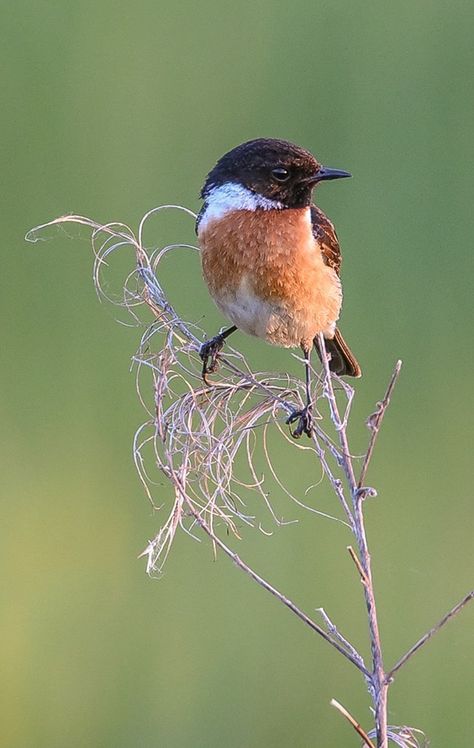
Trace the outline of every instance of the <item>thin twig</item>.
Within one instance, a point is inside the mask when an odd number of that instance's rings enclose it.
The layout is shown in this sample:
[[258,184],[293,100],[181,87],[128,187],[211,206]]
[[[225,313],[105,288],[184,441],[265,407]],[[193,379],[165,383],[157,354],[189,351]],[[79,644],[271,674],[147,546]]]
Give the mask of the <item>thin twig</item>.
[[173,477],[175,484],[183,499],[187,504],[189,510],[194,517],[197,523],[217,546],[233,561],[235,565],[247,574],[262,587],[268,591],[307,625],[360,670],[366,678],[370,678],[370,674],[363,664],[362,658],[358,653],[355,655],[348,651],[335,640],[322,628],[289,599],[257,573],[246,563],[214,533],[205,520],[197,511],[194,506],[189,500],[187,493],[177,477]]
[[386,675],[386,682],[389,683],[393,680],[395,673],[421,648],[443,627],[465,607],[470,602],[474,599],[474,590],[472,590],[458,603],[447,613],[443,617],[438,623],[434,626],[409,649],[397,662]]
[[364,662],[361,656],[349,641],[344,637],[336,626],[333,622],[322,607],[316,610],[321,616],[327,628],[329,633],[337,639],[345,648],[352,653],[354,657],[358,660],[367,672],[368,672]]
[[367,425],[371,432],[369,443],[362,467],[360,473],[358,481],[358,488],[362,487],[372,456],[378,434],[386,411],[390,403],[390,399],[401,371],[402,361],[398,360],[396,364],[383,399],[377,405],[376,411],[367,419]]
[[324,337],[321,332],[318,337],[321,356],[325,375],[323,383],[324,389],[324,394],[328,402],[330,410],[331,418],[335,427],[342,452],[341,459],[343,468],[352,494],[353,494],[357,486],[351,455],[349,448],[346,430],[343,420],[340,415],[332,382],[332,377],[329,365],[329,358],[326,350]]
[[347,710],[344,706],[339,703],[336,699],[331,699],[330,704],[338,710],[348,721],[354,729],[363,740],[365,744],[369,748],[375,748],[375,746],[361,726]]
[[314,428],[312,434],[313,441],[316,447],[317,455],[320,461],[322,467],[331,484],[348,520],[351,530],[354,534],[354,519],[345,496],[343,484],[341,480],[335,477],[326,458],[324,450],[319,442],[319,436],[318,429]]
[[369,585],[369,581],[358,557],[355,551],[352,546],[347,546],[347,549],[360,575],[362,583],[365,585]]
[[325,343],[324,336],[319,334],[319,346],[325,374],[324,391],[329,404],[332,419],[338,436],[342,454],[342,466],[350,488],[353,508],[354,524],[354,532],[359,552],[359,558],[365,577],[363,587],[368,619],[370,641],[373,665],[372,678],[372,694],[374,705],[377,742],[377,748],[388,748],[387,721],[387,686],[385,678],[383,659],[371,565],[371,561],[365,527],[363,510],[364,502],[356,480],[349,447],[346,426],[346,419],[342,420],[339,411],[333,385]]

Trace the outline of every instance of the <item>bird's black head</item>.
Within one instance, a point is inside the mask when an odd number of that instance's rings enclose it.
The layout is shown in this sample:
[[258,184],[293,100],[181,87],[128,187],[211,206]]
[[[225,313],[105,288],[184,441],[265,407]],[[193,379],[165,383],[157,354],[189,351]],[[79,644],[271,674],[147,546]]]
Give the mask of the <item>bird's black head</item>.
[[229,183],[238,184],[255,194],[279,203],[282,207],[291,208],[307,207],[311,202],[311,193],[316,184],[320,181],[352,176],[347,172],[323,167],[311,153],[300,147],[284,140],[262,138],[249,141],[238,146],[224,155],[208,175],[200,196],[206,200],[212,190]]

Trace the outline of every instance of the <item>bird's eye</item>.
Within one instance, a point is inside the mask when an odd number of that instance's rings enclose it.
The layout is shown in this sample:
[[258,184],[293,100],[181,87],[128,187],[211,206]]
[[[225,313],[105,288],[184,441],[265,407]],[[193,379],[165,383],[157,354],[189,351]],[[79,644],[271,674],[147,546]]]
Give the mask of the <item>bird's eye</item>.
[[290,175],[289,171],[286,169],[282,167],[278,167],[273,169],[272,170],[272,175],[275,180],[281,183],[285,182],[289,179]]

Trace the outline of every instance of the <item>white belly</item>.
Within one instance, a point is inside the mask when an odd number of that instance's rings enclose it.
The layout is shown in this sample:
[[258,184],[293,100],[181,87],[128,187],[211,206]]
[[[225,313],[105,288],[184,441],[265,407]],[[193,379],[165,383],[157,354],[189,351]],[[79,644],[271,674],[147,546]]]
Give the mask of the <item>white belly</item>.
[[[268,342],[284,347],[292,347],[299,346],[302,341],[311,341],[317,333],[321,331],[328,337],[333,337],[337,320],[326,321],[321,325],[314,314],[308,314],[308,309],[295,307],[289,309],[287,304],[278,300],[264,300],[258,297],[254,292],[247,276],[243,277],[238,287],[233,293],[214,299],[224,315],[234,324],[245,333],[264,339]],[[340,286],[338,282],[335,286],[335,295],[340,296]]]

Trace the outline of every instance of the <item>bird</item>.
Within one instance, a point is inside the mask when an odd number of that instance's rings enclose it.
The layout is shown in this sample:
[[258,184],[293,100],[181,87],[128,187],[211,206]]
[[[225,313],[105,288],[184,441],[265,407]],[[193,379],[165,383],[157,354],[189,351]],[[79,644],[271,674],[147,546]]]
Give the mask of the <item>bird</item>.
[[288,417],[288,424],[298,423],[292,432],[294,437],[312,434],[311,373],[310,356],[313,345],[322,361],[319,336],[323,334],[331,372],[340,376],[361,377],[361,369],[337,326],[342,303],[342,290],[340,277],[341,253],[337,234],[331,221],[312,200],[313,191],[321,182],[350,177],[349,172],[324,166],[307,150],[286,140],[259,138],[242,143],[222,156],[208,174],[200,194],[203,204],[196,220],[196,231],[200,252],[203,277],[213,300],[232,326],[203,343],[200,350],[203,380],[209,386],[207,375],[216,371],[219,352],[228,336],[238,330],[284,348],[301,347],[305,359],[306,405]]

